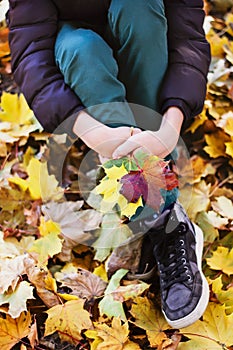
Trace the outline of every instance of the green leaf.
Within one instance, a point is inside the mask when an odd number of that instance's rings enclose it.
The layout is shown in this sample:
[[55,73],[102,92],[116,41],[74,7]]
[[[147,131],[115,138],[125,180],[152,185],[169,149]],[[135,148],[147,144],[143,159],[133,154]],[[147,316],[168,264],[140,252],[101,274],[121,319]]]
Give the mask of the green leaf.
[[127,321],[123,307],[122,302],[114,299],[112,292],[116,291],[120,284],[121,279],[127,274],[128,270],[122,269],[120,269],[113,275],[110,281],[108,286],[105,291],[105,295],[104,297],[99,304],[99,308],[100,312],[101,315],[105,315],[111,318],[112,317],[120,317],[122,321]]
[[96,250],[95,259],[101,262],[105,260],[112,250],[114,248],[118,246],[131,236],[132,236],[132,232],[128,226],[128,225],[122,223],[117,213],[112,213],[110,214],[106,214],[103,218],[101,229],[99,231],[99,237],[93,245]]

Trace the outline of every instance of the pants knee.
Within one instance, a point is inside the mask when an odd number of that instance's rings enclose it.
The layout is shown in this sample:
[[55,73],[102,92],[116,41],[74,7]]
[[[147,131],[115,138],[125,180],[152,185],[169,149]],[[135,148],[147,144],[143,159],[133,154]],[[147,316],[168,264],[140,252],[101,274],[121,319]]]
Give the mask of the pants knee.
[[[109,15],[110,25],[115,31],[120,32],[123,28],[126,32],[130,32],[131,36],[138,40],[142,39],[142,43],[149,39],[154,39],[161,34],[165,37],[167,30],[167,21],[165,16],[165,12],[163,0],[147,0],[149,1],[141,0],[112,0],[109,11]],[[129,13],[130,15],[130,21],[129,18]]]
[[106,53],[106,50],[110,50],[107,45],[99,35],[92,30],[79,28],[80,29],[73,29],[66,27],[61,29],[61,31],[58,36],[55,46],[55,53],[56,61],[61,70],[64,74],[74,62],[81,65],[84,63],[87,68],[89,64],[93,64],[94,59],[102,55],[103,57]]

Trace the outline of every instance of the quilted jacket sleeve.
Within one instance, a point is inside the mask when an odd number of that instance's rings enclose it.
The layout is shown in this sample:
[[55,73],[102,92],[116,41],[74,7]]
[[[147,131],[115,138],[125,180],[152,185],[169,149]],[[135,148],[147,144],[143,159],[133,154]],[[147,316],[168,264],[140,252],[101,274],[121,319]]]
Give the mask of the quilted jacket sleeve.
[[200,113],[203,107],[206,91],[206,82],[210,59],[210,48],[205,36],[203,28],[204,14],[202,0],[164,0],[166,15],[168,22],[168,41],[169,63],[165,78],[160,93],[160,99],[161,113],[164,113],[168,107],[173,106],[179,107],[182,111],[187,119]]
[[63,77],[55,64],[54,55],[54,47],[57,30],[57,11],[52,1],[48,0],[42,0],[38,1],[32,0],[10,0],[10,10],[8,16],[8,22],[10,30],[9,38],[12,60],[12,68],[16,82],[25,96],[29,105],[33,110],[38,120],[47,132],[52,132],[69,116],[83,108],[81,102],[71,89],[64,83]]

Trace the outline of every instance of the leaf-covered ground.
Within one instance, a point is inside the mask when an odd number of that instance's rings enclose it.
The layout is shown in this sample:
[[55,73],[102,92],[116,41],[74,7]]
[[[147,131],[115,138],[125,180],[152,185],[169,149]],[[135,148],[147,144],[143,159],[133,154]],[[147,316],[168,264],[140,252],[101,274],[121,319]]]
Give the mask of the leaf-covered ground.
[[[22,95],[17,95],[18,90],[10,72],[10,54],[7,39],[7,30],[4,25],[0,30],[1,109],[0,114],[0,345],[3,350],[18,349],[91,349],[96,350],[113,349],[120,350],[149,349],[166,350],[211,349],[233,349],[233,162],[233,15],[231,11],[232,1],[228,0],[206,2],[207,17],[205,26],[212,51],[212,61],[208,78],[208,90],[204,110],[184,132],[183,137],[190,153],[190,163],[180,161],[177,165],[181,176],[181,201],[188,209],[189,217],[203,229],[205,240],[203,267],[210,286],[210,301],[204,317],[186,329],[172,330],[161,315],[158,287],[156,283],[152,286],[141,281],[127,279],[128,268],[133,266],[133,256],[129,254],[126,265],[114,271],[108,280],[105,263],[113,249],[133,235],[129,228],[114,212],[105,217],[87,204],[87,196],[93,175],[93,166],[97,160],[94,154],[90,154],[84,144],[62,136],[51,138],[47,134],[38,131],[38,126]],[[126,253],[137,251],[137,241],[126,246]],[[103,242],[107,242],[107,247],[103,248]]]

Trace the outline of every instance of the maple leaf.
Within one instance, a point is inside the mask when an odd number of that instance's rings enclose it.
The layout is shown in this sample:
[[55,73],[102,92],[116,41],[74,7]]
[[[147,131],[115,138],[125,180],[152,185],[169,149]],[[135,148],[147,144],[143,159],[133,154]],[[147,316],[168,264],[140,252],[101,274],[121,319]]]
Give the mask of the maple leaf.
[[90,333],[86,332],[86,336],[91,335],[98,339],[98,343],[95,350],[109,350],[107,349],[116,350],[136,350],[140,349],[139,345],[130,341],[129,341],[128,337],[129,333],[128,323],[127,322],[122,325],[120,318],[113,318],[112,322],[111,327],[106,324],[101,324],[95,323],[95,333]]
[[137,326],[145,330],[146,330],[147,335],[151,346],[159,346],[164,340],[168,339],[164,331],[170,328],[170,327],[167,323],[162,315],[160,310],[156,309],[154,305],[148,298],[144,297],[135,298],[130,311],[135,320],[132,322]]
[[26,257],[24,255],[20,255],[13,258],[7,258],[3,260],[1,260],[0,273],[0,293],[4,293],[4,292],[8,291],[9,287],[14,291],[19,281],[21,276],[25,273],[25,267],[24,262]]
[[57,281],[62,283],[62,286],[67,286],[72,290],[69,294],[75,295],[81,298],[91,299],[97,297],[99,297],[103,295],[107,285],[107,283],[100,278],[89,271],[81,268],[78,268],[76,272],[70,273],[63,272],[59,272],[55,274]]
[[128,225],[122,223],[121,219],[117,213],[112,213],[104,215],[102,222],[101,227],[98,231],[99,233],[99,237],[93,244],[93,246],[96,250],[95,259],[99,261],[104,261],[109,254],[113,248],[117,247],[129,237],[132,236],[132,232],[128,226]]
[[102,214],[97,211],[93,209],[79,210],[82,206],[84,202],[83,201],[75,202],[70,202],[68,201],[63,203],[49,202],[42,206],[42,211],[45,215],[46,220],[51,220],[59,224],[59,226],[64,238],[68,238],[70,243],[73,243],[73,247],[79,243],[83,243],[89,240],[93,236],[88,232],[98,228],[102,220]]
[[224,306],[214,303],[210,303],[206,311],[203,316],[203,321],[197,321],[192,325],[186,328],[182,328],[182,333],[186,336],[192,340],[185,343],[180,343],[179,349],[184,350],[202,349],[203,350],[220,350],[225,349],[233,344],[233,314],[229,315],[226,315]]
[[55,232],[51,232],[44,237],[40,238],[35,241],[33,245],[30,249],[30,252],[34,252],[37,253],[37,257],[38,263],[42,266],[46,266],[48,261],[48,259],[61,252],[62,248],[62,240],[59,236],[59,234]]
[[79,299],[75,300],[68,301],[64,304],[55,306],[51,308],[47,311],[48,317],[45,323],[45,336],[52,334],[57,331],[60,337],[63,341],[67,341],[73,344],[77,345],[82,338],[81,331],[94,328],[90,319],[90,315],[84,308],[84,300]]
[[209,242],[211,243],[215,241],[219,236],[219,232],[218,231],[212,224],[207,213],[203,211],[199,213],[198,213],[196,218],[196,222],[200,227],[202,230],[204,234],[204,238],[205,242]]
[[141,294],[150,287],[150,285],[144,282],[137,282],[139,283],[135,283],[129,284],[125,286],[120,286],[112,292],[112,293],[114,300],[122,302],[126,301],[130,299],[134,299],[135,298]]
[[222,305],[223,303],[227,314],[229,314],[233,313],[233,286],[230,287],[225,290],[223,290],[222,276],[219,276],[219,277],[212,281],[211,286],[212,284],[212,290],[215,294],[217,298]]
[[225,142],[230,141],[230,137],[228,136],[227,136],[221,129],[216,132],[212,134],[206,134],[205,137],[206,142],[208,146],[205,146],[204,149],[212,158],[215,158],[223,156],[224,158],[226,155],[226,149]]
[[232,201],[224,196],[219,196],[221,197],[216,198],[216,201],[211,202],[211,204],[214,210],[218,213],[224,217],[229,219],[233,219],[233,205]]
[[32,158],[29,163],[27,167],[28,178],[25,180],[18,177],[13,177],[8,179],[9,183],[18,185],[23,191],[29,190],[30,195],[33,200],[41,199],[45,202],[52,200],[57,200],[63,198],[63,189],[58,186],[58,182],[54,175],[48,175],[47,163],[45,161],[44,163],[35,158]]
[[221,246],[219,246],[215,252],[214,250],[212,257],[206,259],[208,264],[212,270],[220,270],[229,275],[233,274],[233,247],[230,251],[228,248]]
[[208,184],[203,180],[193,186],[194,187],[187,185],[181,189],[180,200],[184,207],[187,208],[187,213],[191,220],[195,221],[197,213],[204,211],[207,211],[208,207],[210,203],[209,195],[211,186],[211,184]]
[[[33,259],[27,259],[26,264],[25,262],[26,272],[29,280],[35,287],[38,295],[47,307],[52,307],[61,303],[60,299],[56,292],[55,280],[52,277],[50,272],[39,267],[38,267]],[[51,283],[51,279],[53,280]],[[53,286],[51,289],[51,285]]]
[[120,283],[121,279],[125,276],[128,271],[128,270],[123,269],[119,269],[111,278],[107,287],[104,294],[104,298],[100,301],[99,306],[100,314],[108,316],[109,318],[114,317],[120,317],[121,319],[122,320],[126,322],[126,318],[122,303],[120,301],[114,300],[113,293],[120,285]]
[[0,111],[0,119],[3,121],[11,122],[12,123],[16,123],[20,125],[30,124],[34,115],[32,111],[28,106],[28,105],[22,93],[20,95],[4,92],[3,93],[1,97],[1,105],[2,111]]
[[2,350],[9,350],[15,345],[22,339],[28,335],[30,331],[31,317],[29,312],[25,313],[23,311],[19,317],[20,318],[14,319],[12,318],[8,315],[6,315],[6,318],[0,318],[0,345]]
[[16,318],[20,316],[21,312],[26,311],[27,311],[27,307],[26,303],[28,299],[34,299],[33,293],[33,289],[34,289],[28,282],[24,281],[20,282],[17,287],[13,292],[3,293],[5,294],[0,294],[0,305],[7,304],[9,304],[8,314],[13,318]]
[[233,141],[229,142],[227,142],[225,143],[226,147],[226,154],[227,154],[233,158]]

